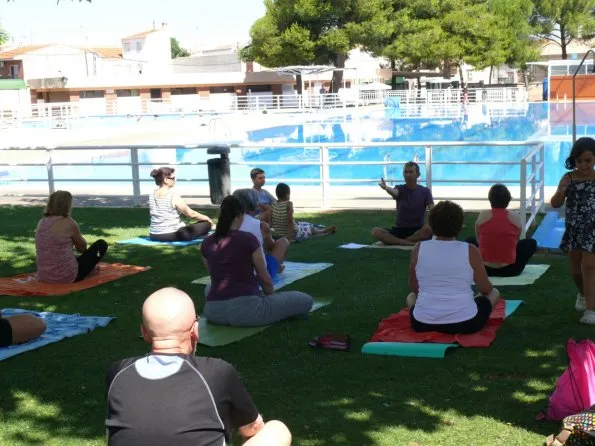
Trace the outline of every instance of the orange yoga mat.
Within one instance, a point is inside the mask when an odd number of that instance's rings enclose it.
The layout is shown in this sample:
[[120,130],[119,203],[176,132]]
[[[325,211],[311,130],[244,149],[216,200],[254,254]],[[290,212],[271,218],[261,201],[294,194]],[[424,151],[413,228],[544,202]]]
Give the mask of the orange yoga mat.
[[106,263],[99,263],[99,273],[93,273],[88,277],[81,281],[67,284],[59,284],[45,283],[38,281],[35,273],[26,274],[22,274],[8,278],[0,278],[0,295],[19,296],[39,296],[62,295],[83,290],[141,272],[149,270],[151,267],[127,265],[116,263],[112,264]]
[[421,342],[442,343],[446,344],[457,343],[463,347],[487,347],[495,340],[497,331],[505,319],[505,304],[504,300],[499,300],[492,312],[486,326],[478,332],[471,334],[464,334],[454,335],[435,332],[415,332],[411,327],[409,311],[406,307],[398,313],[392,315],[381,321],[377,330],[369,342],[398,342],[417,343]]

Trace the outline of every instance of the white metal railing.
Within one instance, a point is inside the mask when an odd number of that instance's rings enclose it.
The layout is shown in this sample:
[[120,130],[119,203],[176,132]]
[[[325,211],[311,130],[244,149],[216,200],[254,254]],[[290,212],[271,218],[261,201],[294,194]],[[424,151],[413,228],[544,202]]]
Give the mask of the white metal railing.
[[[499,182],[519,186],[520,192],[519,203],[523,237],[544,205],[544,143],[537,141],[513,142],[437,142],[430,145],[426,142],[401,142],[356,144],[350,143],[334,144],[243,144],[232,147],[232,158],[235,151],[271,148],[282,150],[310,149],[319,152],[316,160],[306,161],[232,161],[231,166],[318,166],[319,178],[268,178],[272,182],[288,180],[294,184],[319,184],[322,209],[332,208],[332,185],[370,185],[377,182],[379,178],[340,178],[331,176],[334,166],[378,166],[379,170],[402,165],[411,160],[393,160],[389,157],[376,161],[331,161],[330,150],[396,149],[402,147],[421,147],[424,151],[424,160],[418,160],[425,173],[424,183],[431,189],[436,183],[446,184],[489,185]],[[79,147],[31,148],[24,149],[15,147],[0,150],[0,161],[9,161],[0,163],[0,167],[45,167],[47,178],[20,180],[8,180],[3,183],[36,182],[46,182],[50,194],[54,191],[56,182],[115,182],[119,183],[126,182],[132,185],[134,204],[139,206],[141,195],[141,182],[153,180],[141,179],[139,170],[141,166],[171,165],[176,166],[203,166],[202,178],[178,178],[178,182],[208,182],[206,162],[182,162],[178,163],[165,160],[140,162],[139,150],[184,149],[204,150],[206,146],[192,145],[179,145],[145,145]],[[508,161],[437,161],[434,156],[436,147],[451,147],[459,153],[461,148],[480,147],[527,147],[527,152],[520,160]],[[464,178],[443,178],[435,176],[435,166],[520,166],[519,179],[504,180],[500,178],[478,179],[473,169],[469,169],[470,174]],[[100,178],[56,178],[54,168],[59,166],[95,167],[130,166],[130,177],[126,179]],[[59,152],[83,151],[129,151],[129,162],[92,163],[79,154],[83,162],[73,162],[69,155],[69,162],[56,162],[53,155]],[[24,163],[16,162],[5,154],[23,151],[43,151],[47,154],[44,162]],[[478,196],[476,192],[470,195],[453,194],[449,196],[436,196],[437,200],[446,199],[466,201],[486,201],[486,195]],[[358,195],[364,195],[364,189],[359,188]],[[398,181],[398,178],[385,178],[389,181]],[[466,191],[473,191],[474,187],[466,187]],[[72,192],[77,193],[75,183]]]
[[205,97],[198,95],[174,95],[167,99],[153,99],[142,97],[123,97],[110,100],[103,98],[81,99],[77,101],[62,103],[38,103],[25,107],[18,105],[0,104],[0,124],[18,126],[26,119],[48,121],[48,126],[55,127],[66,126],[71,118],[112,115],[175,114],[188,114],[188,113],[281,110],[305,111],[380,104],[397,105],[388,99],[399,98],[399,106],[423,105],[430,108],[435,107],[456,106],[467,103],[497,103],[508,104],[523,103],[527,101],[527,93],[523,86],[517,88],[502,88],[468,89],[466,97],[462,89],[430,89],[363,91],[355,89],[344,89],[338,94],[318,94],[306,93],[302,95],[292,94],[275,95],[269,94],[257,94],[242,96],[231,94],[212,94]]

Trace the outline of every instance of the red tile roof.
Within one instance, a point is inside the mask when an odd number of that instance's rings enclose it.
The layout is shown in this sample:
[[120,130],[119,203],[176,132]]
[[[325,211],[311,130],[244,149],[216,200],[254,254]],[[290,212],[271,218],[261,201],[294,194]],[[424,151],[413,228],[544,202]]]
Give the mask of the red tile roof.
[[21,55],[41,49],[50,45],[32,45],[19,47],[4,51],[0,52],[0,60],[13,59]]
[[97,53],[100,57],[105,58],[122,58],[122,49],[118,47],[101,47],[99,48],[88,48],[88,50]]

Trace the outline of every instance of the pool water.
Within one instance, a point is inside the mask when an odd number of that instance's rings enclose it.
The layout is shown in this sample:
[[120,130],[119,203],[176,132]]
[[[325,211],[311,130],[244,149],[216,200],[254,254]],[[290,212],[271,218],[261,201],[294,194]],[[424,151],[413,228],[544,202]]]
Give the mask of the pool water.
[[[467,110],[461,109],[431,117],[435,110],[416,118],[407,117],[412,110],[390,108],[367,111],[356,110],[340,116],[328,117],[305,114],[288,119],[290,124],[245,132],[245,142],[264,144],[265,148],[251,149],[232,149],[231,162],[246,162],[250,166],[232,166],[232,181],[250,181],[247,172],[253,167],[261,166],[265,169],[269,178],[282,178],[293,184],[305,184],[304,179],[310,180],[309,184],[316,184],[320,177],[320,167],[287,164],[279,166],[262,165],[263,162],[318,162],[321,158],[319,148],[304,148],[280,149],[275,144],[312,143],[328,145],[330,161],[367,162],[371,161],[398,162],[413,160],[423,164],[426,156],[424,147],[405,146],[396,148],[374,147],[374,142],[428,142],[432,147],[433,162],[509,161],[517,163],[532,147],[507,146],[495,147],[481,146],[484,141],[515,141],[540,140],[545,142],[545,186],[555,186],[564,172],[564,162],[570,150],[572,129],[572,109],[570,104],[529,103],[525,104],[473,104]],[[121,179],[122,183],[108,183],[113,187],[121,184],[125,193],[130,193],[131,170],[129,166],[102,166],[103,163],[129,162],[129,152],[102,154],[88,150],[74,152],[55,152],[54,162],[94,162],[90,167],[58,166],[54,170],[55,177],[81,180],[76,182],[58,182],[57,187],[76,188],[76,184],[90,184],[87,179]],[[433,184],[458,185],[457,180],[518,181],[520,177],[520,165],[489,165],[452,164],[432,166]],[[363,179],[372,181],[358,185],[375,186],[378,178],[385,176],[398,181],[402,175],[400,166],[382,165],[364,166],[342,165],[330,167],[330,177],[342,184],[341,180]],[[207,155],[205,150],[179,149],[139,150],[140,162],[155,163],[178,163],[204,161],[213,155]],[[45,180],[47,173],[45,167],[13,167],[0,169],[0,184],[37,178]],[[577,135],[595,135],[595,103],[584,102],[577,104]],[[137,116],[94,117],[94,125],[115,126],[132,125]],[[206,178],[206,167],[178,166],[176,175],[181,178]],[[454,147],[440,146],[440,141],[465,141],[478,143],[468,147]],[[143,116],[140,122],[180,119],[177,115]],[[332,148],[333,143],[354,143],[372,146],[346,149]],[[141,179],[149,180],[150,166],[142,166],[140,174]],[[199,117],[187,114],[186,121],[193,126]],[[143,182],[143,191],[153,185]],[[426,178],[422,166],[422,181]]]

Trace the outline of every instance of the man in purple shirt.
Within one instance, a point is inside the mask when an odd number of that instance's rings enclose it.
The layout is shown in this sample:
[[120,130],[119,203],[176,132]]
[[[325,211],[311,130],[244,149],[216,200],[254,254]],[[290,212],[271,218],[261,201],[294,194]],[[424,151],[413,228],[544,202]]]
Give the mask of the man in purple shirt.
[[420,175],[419,165],[414,162],[409,162],[404,165],[403,176],[406,184],[398,185],[393,188],[387,186],[383,177],[379,184],[396,202],[396,225],[391,229],[377,228],[372,229],[372,237],[387,245],[414,246],[417,242],[430,239],[432,235],[429,225],[425,224],[425,212],[431,210],[434,205],[431,189],[418,184],[418,179]]

